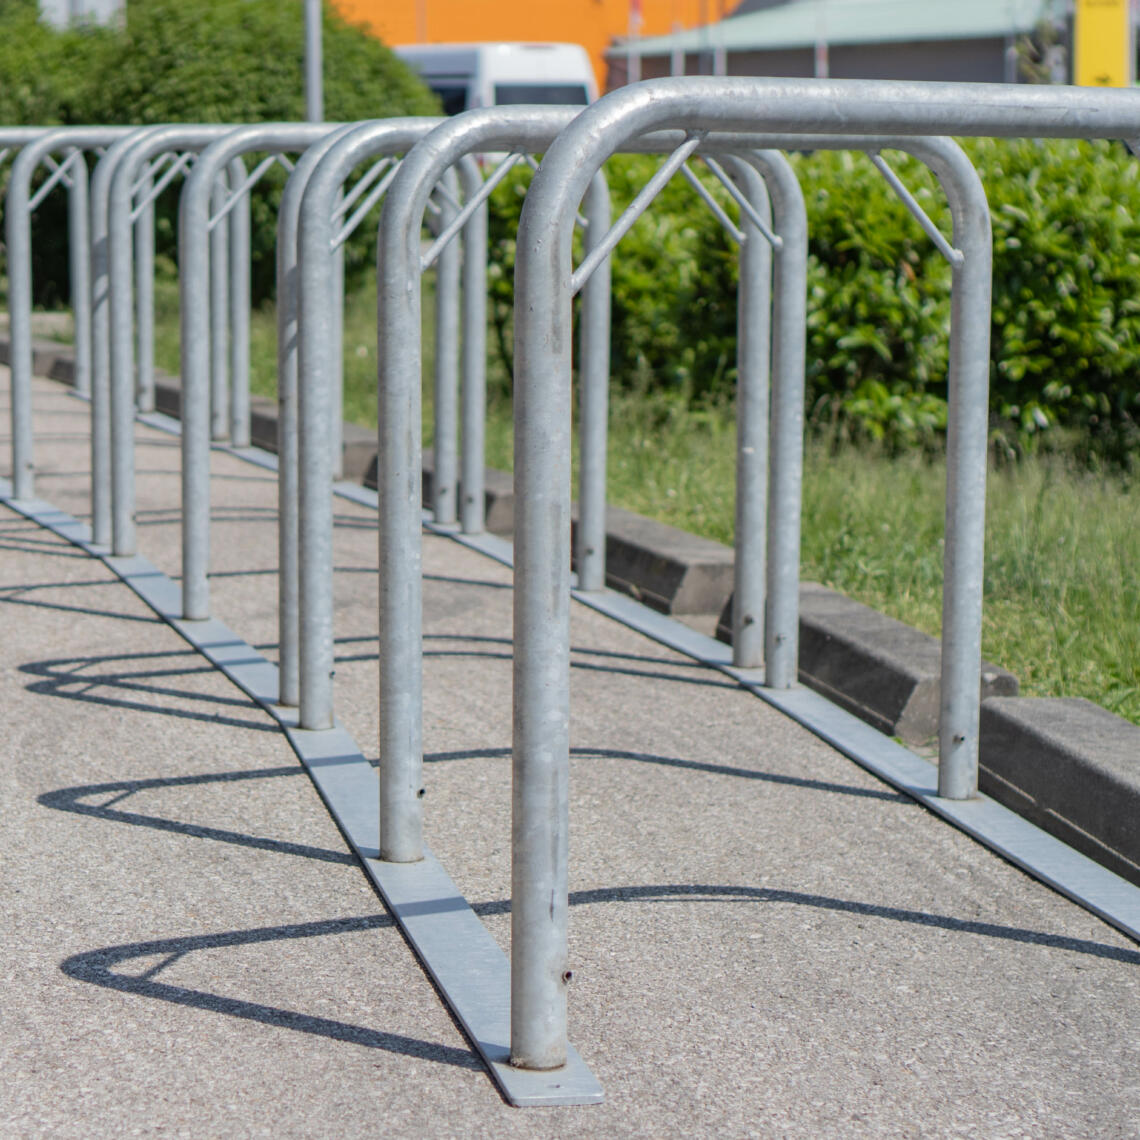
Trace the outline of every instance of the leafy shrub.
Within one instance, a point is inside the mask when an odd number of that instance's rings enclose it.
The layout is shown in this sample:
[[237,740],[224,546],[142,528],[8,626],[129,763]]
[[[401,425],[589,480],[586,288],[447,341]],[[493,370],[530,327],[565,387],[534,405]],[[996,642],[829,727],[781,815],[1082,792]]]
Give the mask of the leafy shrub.
[[[0,54],[0,73],[7,78],[2,87],[31,92],[5,116],[9,122],[138,124],[176,122],[303,121],[303,5],[264,0],[131,0],[123,29],[59,33],[37,23],[22,3],[0,8],[0,50],[10,53],[12,72]],[[438,113],[438,103],[416,77],[378,39],[345,22],[326,5],[323,24],[325,114],[330,122]],[[275,275],[273,250],[277,205],[285,175],[276,167],[253,192],[253,292],[257,301],[271,294]],[[177,199],[176,188],[159,204],[158,251],[174,257]],[[47,258],[37,283],[63,282],[67,275],[63,241],[40,246]],[[374,237],[364,232],[347,250],[348,271],[361,273],[374,264]],[[62,202],[54,198],[45,204],[39,228],[45,236],[58,226],[66,233]],[[11,47],[11,42],[25,36],[28,50]]]
[[[994,301],[991,335],[991,409],[995,436],[1005,451],[1036,448],[1075,429],[1082,448],[1124,460],[1140,446],[1140,255],[1136,242],[1140,203],[1140,170],[1121,145],[1104,143],[973,140],[966,144],[990,197],[994,237]],[[822,152],[791,157],[803,188],[809,221],[807,380],[809,422],[847,438],[871,437],[894,447],[933,442],[945,428],[951,270],[871,164],[858,154]],[[696,399],[728,399],[735,381],[735,254],[718,222],[685,184],[675,180],[624,240],[614,259],[614,376],[621,385],[676,390]],[[494,319],[507,355],[515,233],[524,186],[521,178],[497,191],[493,227]],[[949,210],[933,177],[918,161],[894,153],[889,160],[942,231],[950,234]],[[626,205],[653,170],[655,159],[621,158],[606,164],[616,213]]]

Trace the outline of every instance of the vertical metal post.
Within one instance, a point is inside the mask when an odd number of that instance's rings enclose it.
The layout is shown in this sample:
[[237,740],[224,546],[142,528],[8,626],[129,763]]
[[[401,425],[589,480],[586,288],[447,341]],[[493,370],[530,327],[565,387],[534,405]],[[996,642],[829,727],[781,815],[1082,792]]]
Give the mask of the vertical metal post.
[[[228,232],[230,359],[229,439],[233,447],[248,447],[250,443],[250,316],[251,294],[250,276],[251,232],[250,196],[246,190],[227,216]],[[247,173],[245,164],[241,158],[233,158],[228,165],[230,186],[234,192],[244,184]]]
[[[378,396],[380,433],[378,443],[380,702],[382,711],[380,741],[380,850],[382,859],[398,862],[414,861],[422,856],[422,802],[419,795],[422,766],[422,630],[420,476],[421,453],[419,428],[421,411],[420,290],[414,286],[420,266],[419,236],[424,210],[432,187],[463,154],[482,149],[495,150],[497,142],[522,150],[541,138],[542,145],[570,117],[560,109],[479,110],[443,123],[408,154],[388,190],[379,227],[378,266]],[[303,327],[302,348],[308,338]]]
[[[580,316],[580,398],[579,515],[576,534],[576,561],[579,590],[600,591],[605,587],[606,560],[606,511],[608,404],[610,372],[611,300],[611,257],[600,263],[582,289]],[[591,181],[583,204],[587,223],[584,238],[584,249],[586,256],[605,238],[610,223],[611,209],[608,187],[600,171]]]
[[[461,421],[462,425],[459,516],[462,532],[469,534],[483,533],[485,523],[486,337],[488,210],[485,202],[469,218],[462,231],[462,276]],[[483,184],[478,165],[470,155],[457,163],[465,197],[469,200]]]
[[13,495],[18,500],[32,498],[34,491],[34,444],[31,389],[33,365],[31,322],[31,270],[30,181],[33,165],[21,154],[15,161],[10,177],[5,212],[5,221],[9,282],[12,462]]
[[807,267],[807,236],[806,215],[801,189],[787,162],[776,152],[758,152],[754,158],[763,171],[782,247],[773,254],[772,344],[767,535],[767,592],[764,623],[765,684],[775,688],[791,688],[797,680],[800,541],[800,515],[802,494]]
[[323,94],[322,4],[320,0],[304,0],[305,65],[304,78],[306,119],[311,122],[320,122],[324,120]]
[[[217,222],[210,236],[209,225],[219,208],[218,181],[241,153],[249,151],[291,149],[318,140],[327,128],[318,125],[274,124],[238,128],[220,127],[202,140],[204,148],[184,186],[180,202],[179,221],[182,411],[183,616],[190,621],[209,617],[210,433],[212,414],[219,409],[210,401],[217,344],[210,336],[211,317],[220,310],[211,303],[215,277],[214,238],[221,230],[225,246],[228,216]],[[223,426],[228,419],[227,407],[222,405]],[[225,307],[221,307],[224,328]]]
[[380,730],[380,854],[384,860],[409,863],[422,858],[422,802],[419,798],[422,766],[422,615],[420,511],[421,491],[421,353],[420,226],[430,186],[413,186],[408,179],[414,149],[404,162],[385,199],[379,227],[378,262],[379,425],[377,479],[379,518],[379,593],[381,725]]
[[128,161],[119,164],[113,175],[108,206],[108,248],[111,476],[111,544],[113,553],[118,557],[130,556],[136,553],[134,428],[136,404],[136,384],[134,354],[133,227],[131,216],[134,166]]
[[343,244],[333,252],[333,274],[331,282],[332,293],[331,299],[336,318],[329,327],[329,340],[327,348],[332,370],[330,374],[330,441],[332,460],[332,477],[336,480],[342,479],[344,472],[344,455],[343,446],[344,348],[343,344],[345,299],[345,248]]
[[[209,242],[210,351],[211,355],[210,423],[212,440],[221,441],[229,438],[229,257],[230,247],[227,224],[218,223],[210,233]],[[211,213],[216,214],[224,207],[227,195],[227,184],[224,172],[218,171],[212,197]]]
[[91,300],[92,322],[91,451],[92,479],[92,533],[94,544],[109,548],[112,542],[111,395],[110,256],[109,216],[112,185],[116,172],[128,153],[138,146],[143,146],[152,128],[143,128],[113,144],[96,165],[90,188],[91,208]]
[[[436,524],[449,525],[456,523],[456,493],[458,481],[458,430],[460,245],[453,239],[441,251],[436,264],[435,285],[434,358],[434,468],[431,504]],[[457,211],[451,201],[444,197],[438,221],[442,231],[455,219]],[[443,183],[453,193],[458,185],[454,172],[449,172]]]
[[558,211],[550,180],[541,178],[545,160],[527,195],[519,225],[515,317],[515,467],[514,716],[512,802],[512,898],[511,1059],[514,1064],[539,1070],[565,1064],[568,900],[569,612],[570,460],[572,315],[570,289],[573,211]]
[[[332,369],[327,350],[331,325],[341,314],[329,311],[335,264],[325,228],[306,225],[303,219],[297,242],[299,273],[299,311],[307,315],[298,325],[299,523],[299,578],[302,603],[299,616],[300,660],[299,697],[301,727],[321,730],[333,725],[332,679],[333,669],[332,580],[332,459],[329,444],[331,424],[331,395],[329,381]],[[384,708],[382,717],[389,720],[390,712]]]
[[72,308],[74,327],[75,390],[79,395],[89,396],[91,387],[91,338],[89,202],[89,174],[85,156],[81,152],[72,166],[69,193],[69,248]]
[[[740,228],[744,235],[739,252],[736,413],[737,433],[734,581],[732,621],[734,665],[749,668],[758,667],[763,662],[767,524],[769,401],[769,368],[771,348],[771,295],[772,247],[746,211],[741,212]],[[765,184],[756,170],[740,160],[726,160],[726,165],[760,216],[767,222],[772,214]]]
[[336,141],[357,128],[347,125],[309,146],[298,160],[287,182],[279,207],[277,237],[278,485],[278,547],[279,569],[278,619],[279,631],[279,703],[294,707],[300,702],[298,609],[299,605],[298,442],[297,404],[298,396],[298,228],[302,199],[312,173]]
[[[151,412],[155,407],[154,372],[154,304],[155,206],[151,203],[141,209],[134,227],[137,369],[136,394],[138,411]],[[139,192],[140,200],[144,200],[153,188],[153,178],[149,176],[142,181]]]
[[[424,136],[438,120],[404,118],[356,125],[335,141],[310,175],[301,203],[297,245],[298,317],[297,427],[298,483],[298,607],[298,651],[300,722],[306,728],[329,728],[333,717],[332,668],[332,530],[331,473],[328,426],[329,370],[335,366],[322,349],[328,342],[328,329],[340,317],[329,281],[329,265],[337,231],[332,220],[337,197],[345,180],[358,163],[376,155],[400,153]],[[420,470],[415,471],[417,519],[414,546],[418,545]],[[380,416],[381,454],[389,450]],[[381,652],[380,666],[382,677],[389,658]]]
[[977,795],[988,422],[992,241],[989,212],[983,185],[965,153],[950,139],[931,139],[909,149],[928,164],[941,181],[952,210],[954,243],[964,256],[953,272],[948,395],[947,474],[942,634],[942,666],[939,735],[939,795],[956,800]]

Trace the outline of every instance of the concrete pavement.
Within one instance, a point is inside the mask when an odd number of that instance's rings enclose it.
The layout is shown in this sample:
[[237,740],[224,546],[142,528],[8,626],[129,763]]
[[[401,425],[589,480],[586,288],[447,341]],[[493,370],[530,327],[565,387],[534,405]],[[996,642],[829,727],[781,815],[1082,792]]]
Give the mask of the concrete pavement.
[[[0,508],[0,694],[8,719],[0,740],[4,914],[0,1134],[16,1136],[985,1136],[1135,1136],[1140,1133],[1140,947],[952,830],[726,679],[580,606],[574,609],[570,1038],[607,1090],[602,1107],[518,1110],[506,1107],[375,896],[271,719],[199,658],[101,565],[10,511]],[[445,538],[425,543],[427,839],[504,949],[509,939],[510,572]],[[219,452],[214,459],[213,595],[218,616],[272,658],[275,639],[275,490],[271,475]],[[366,507],[337,504],[337,713],[368,756],[376,742],[375,521]],[[36,382],[38,494],[81,518],[87,513],[86,406],[55,384]],[[179,573],[177,439],[138,429],[140,551],[170,575]]]

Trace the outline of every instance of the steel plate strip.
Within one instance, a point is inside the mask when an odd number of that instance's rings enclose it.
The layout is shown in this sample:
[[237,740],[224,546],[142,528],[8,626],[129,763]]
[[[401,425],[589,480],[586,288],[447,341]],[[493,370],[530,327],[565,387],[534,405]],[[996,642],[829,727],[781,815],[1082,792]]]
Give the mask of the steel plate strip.
[[88,526],[41,500],[13,501],[9,481],[0,478],[0,502],[100,559],[145,603],[279,723],[330,812],[416,954],[466,1032],[505,1098],[516,1107],[559,1106],[600,1103],[604,1097],[600,1084],[571,1045],[565,1067],[541,1073],[509,1065],[510,962],[430,851],[420,863],[396,864],[378,861],[375,843],[378,832],[378,776],[344,727],[316,732],[297,728],[295,710],[277,705],[277,668],[217,619],[185,621],[180,618],[180,587],[142,557],[117,558],[91,543]]

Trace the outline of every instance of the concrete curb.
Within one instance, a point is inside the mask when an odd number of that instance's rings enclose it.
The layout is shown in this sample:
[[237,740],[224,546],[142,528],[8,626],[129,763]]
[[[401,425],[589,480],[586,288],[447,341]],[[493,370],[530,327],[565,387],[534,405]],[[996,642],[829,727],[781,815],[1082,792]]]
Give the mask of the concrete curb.
[[1129,881],[1140,886],[1140,728],[1081,698],[990,698],[983,703],[981,724],[980,787],[986,794]]
[[[1140,741],[1140,729],[1084,700],[1018,698],[1018,678],[997,666],[983,661],[981,740],[982,790],[1101,864],[1140,885]],[[800,681],[879,730],[914,744],[927,743],[937,732],[940,641],[820,585],[803,582],[800,593]],[[728,547],[617,508],[607,509],[607,585],[667,614],[704,617],[722,640],[729,641],[733,551]],[[376,438],[373,431],[345,423],[344,477],[375,488]],[[486,469],[487,530],[507,536],[513,531],[513,480],[508,473]],[[33,346],[34,372],[67,383],[74,383],[73,358],[69,346],[37,339]],[[251,434],[254,445],[276,453],[276,403],[264,397],[251,397]],[[181,406],[178,378],[156,373],[156,402],[160,410],[177,418]],[[431,450],[424,450],[424,499],[430,495],[434,464]],[[0,363],[9,363],[9,341],[0,335]]]
[[[938,639],[819,584],[805,581],[800,585],[799,680],[886,735],[897,736],[911,744],[924,745],[937,735],[940,706],[941,647]],[[999,666],[983,661],[981,697],[1015,697],[1019,690],[1018,678]],[[716,634],[720,640],[731,643],[731,598],[721,615]]]

